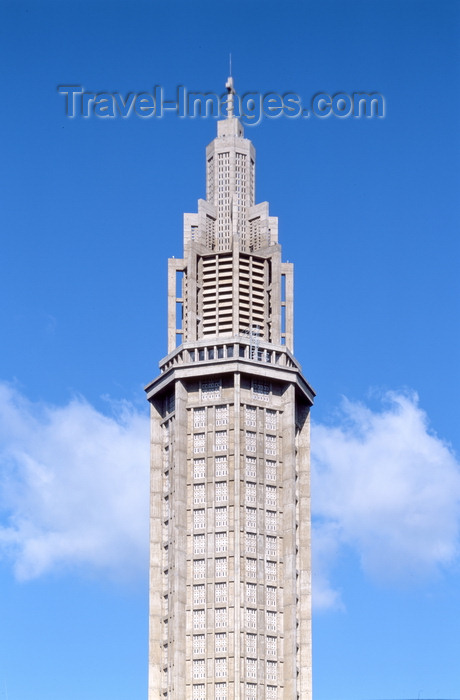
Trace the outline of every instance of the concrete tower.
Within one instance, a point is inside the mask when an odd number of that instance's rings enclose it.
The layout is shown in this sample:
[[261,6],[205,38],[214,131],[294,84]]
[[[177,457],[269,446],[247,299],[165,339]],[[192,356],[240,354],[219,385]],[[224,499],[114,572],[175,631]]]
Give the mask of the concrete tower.
[[309,411],[315,397],[293,355],[293,265],[281,261],[276,217],[269,216],[268,203],[255,204],[255,151],[233,111],[233,80],[228,79],[228,118],[218,122],[218,134],[206,150],[206,200],[198,200],[198,213],[184,215],[184,258],[168,260],[168,354],[160,363],[160,376],[145,388],[151,407],[151,500],[149,700],[311,700],[310,481],[309,442]]

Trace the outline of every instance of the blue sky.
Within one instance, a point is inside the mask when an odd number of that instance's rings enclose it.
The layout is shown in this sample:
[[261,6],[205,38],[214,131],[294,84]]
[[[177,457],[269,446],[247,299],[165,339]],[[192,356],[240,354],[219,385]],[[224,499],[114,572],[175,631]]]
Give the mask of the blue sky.
[[269,200],[271,214],[279,217],[284,259],[296,263],[296,354],[318,395],[313,413],[314,611],[314,700],[350,700],[388,698],[460,698],[460,573],[459,560],[460,479],[458,426],[459,356],[459,97],[460,9],[456,2],[172,2],[30,2],[1,3],[2,109],[0,307],[0,698],[7,700],[129,700],[147,697],[147,543],[148,425],[143,386],[157,375],[157,362],[166,352],[166,258],[181,255],[182,213],[196,211],[196,200],[204,195],[205,146],[217,133],[213,119],[67,118],[58,85],[77,84],[92,92],[148,92],[160,84],[172,99],[178,84],[192,91],[223,91],[231,50],[237,92],[296,92],[307,102],[317,92],[380,92],[386,99],[385,119],[266,119],[245,131],[257,149],[257,201]]

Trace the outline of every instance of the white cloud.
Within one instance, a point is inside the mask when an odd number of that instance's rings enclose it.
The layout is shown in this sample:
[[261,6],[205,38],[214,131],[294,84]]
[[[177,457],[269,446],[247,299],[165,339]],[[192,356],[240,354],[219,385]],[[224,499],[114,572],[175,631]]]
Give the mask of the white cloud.
[[[0,382],[0,554],[12,561],[17,578],[30,579],[52,571],[69,568],[119,578],[146,576],[148,556],[148,472],[149,456],[148,417],[127,403],[115,404],[112,416],[102,414],[80,397],[62,407],[30,402],[14,388]],[[360,559],[364,572],[380,581],[410,580],[434,573],[454,561],[458,552],[460,501],[460,469],[449,446],[428,430],[426,414],[418,407],[416,396],[388,394],[382,411],[373,411],[359,403],[344,400],[334,426],[313,424],[312,433],[312,463],[314,574],[314,602],[316,608],[342,608],[341,596],[334,579],[334,567],[346,551],[353,551]]]
[[0,477],[2,520],[0,527],[0,552],[13,561],[16,576],[20,579],[30,579],[52,570],[70,567],[126,578],[146,570],[148,555],[148,512],[149,492],[148,471],[149,457],[148,416],[138,412],[127,403],[117,403],[113,417],[103,415],[81,398],[76,398],[63,407],[28,402],[17,390],[6,384],[0,384]]
[[454,561],[458,553],[460,505],[460,468],[450,447],[429,430],[427,416],[419,406],[416,395],[389,393],[384,397],[385,408],[379,412],[374,412],[362,404],[344,399],[336,426],[314,425],[312,429],[312,499],[314,519],[314,561],[317,573],[314,583],[316,607],[333,607],[340,604],[340,596],[330,583],[331,571],[342,546],[352,548],[358,555],[365,573],[380,581],[393,582],[408,581],[431,575]]

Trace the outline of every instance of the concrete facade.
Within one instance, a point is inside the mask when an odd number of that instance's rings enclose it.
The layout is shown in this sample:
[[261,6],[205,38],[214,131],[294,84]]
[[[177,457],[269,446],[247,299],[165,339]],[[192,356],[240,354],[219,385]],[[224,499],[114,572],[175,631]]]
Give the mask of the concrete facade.
[[229,116],[218,123],[218,137],[207,147],[207,200],[198,200],[198,213],[184,215],[184,258],[168,260],[168,354],[160,363],[160,376],[145,388],[151,407],[151,506],[149,700],[311,700],[311,616],[309,412],[315,396],[293,355],[293,265],[281,262],[276,218],[269,216],[268,203],[255,204],[255,153],[231,107],[233,83],[229,80]]

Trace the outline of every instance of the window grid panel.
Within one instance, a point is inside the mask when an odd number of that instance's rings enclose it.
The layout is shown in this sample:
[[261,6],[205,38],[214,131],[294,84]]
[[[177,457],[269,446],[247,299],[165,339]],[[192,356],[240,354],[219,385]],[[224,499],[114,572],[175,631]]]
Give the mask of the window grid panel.
[[257,684],[253,683],[247,683],[246,686],[246,690],[245,697],[246,695],[246,700],[256,700],[257,696]]
[[257,569],[257,563],[256,559],[251,558],[247,558],[246,561],[246,577],[249,578],[254,578],[256,577]]
[[216,583],[215,586],[215,602],[218,603],[226,603],[227,601],[227,583]]
[[206,551],[206,545],[205,534],[197,534],[193,536],[193,540],[194,554],[204,554]]
[[266,665],[266,676],[267,680],[273,681],[277,681],[277,662],[272,660],[267,660]]
[[206,700],[205,689],[205,684],[195,684],[197,685],[193,685],[193,700]]
[[265,453],[268,455],[272,455],[272,456],[276,455],[276,436],[270,435],[266,435],[265,438]]
[[256,407],[249,406],[245,406],[245,425],[251,427],[256,427],[256,423],[257,411]]
[[265,462],[265,476],[267,481],[276,481],[277,475],[276,465],[276,461],[267,459]]
[[266,699],[269,700],[278,700],[277,687],[271,685],[267,685],[266,694]]
[[226,406],[220,406],[216,407],[215,412],[215,422],[216,426],[220,426],[227,425],[229,421],[229,408],[226,404]]
[[215,652],[218,653],[226,653],[227,651],[227,635],[225,632],[215,633]]
[[267,586],[266,589],[266,605],[272,607],[276,607],[276,587],[274,586]]
[[277,503],[277,491],[276,486],[267,485],[266,487],[265,494],[265,498],[266,506],[271,507],[275,507],[276,509]]
[[228,432],[226,429],[221,431],[215,431],[215,447],[216,451],[226,451],[228,448]]
[[203,659],[195,659],[193,662],[193,678],[196,679],[201,679],[205,678],[205,660]]
[[207,576],[205,576],[206,572],[205,559],[198,559],[193,561],[193,567],[194,579],[203,579]]
[[276,562],[272,562],[268,561],[266,563],[266,580],[269,581],[276,581],[277,579],[277,566]]
[[215,608],[215,627],[218,628],[226,627],[228,623],[228,612],[226,606],[221,608]]
[[200,634],[196,635],[193,635],[193,654],[205,654],[205,650],[206,646],[205,641],[205,634]]
[[256,504],[257,501],[256,496],[256,484],[252,482],[246,482],[245,496],[246,498],[245,499],[247,504]]
[[273,636],[267,636],[266,639],[266,649],[267,655],[276,657],[277,655],[277,637]]
[[277,538],[273,536],[267,535],[266,538],[266,552],[267,556],[277,557]]
[[203,457],[198,459],[194,459],[193,467],[194,469],[194,479],[204,479],[206,475],[206,461]]
[[227,673],[227,659],[225,658],[216,658],[215,661],[215,676],[220,678],[225,677],[226,677]]
[[228,501],[228,485],[226,481],[223,482],[216,482],[215,487],[215,501],[218,502]]
[[205,510],[204,508],[202,509],[197,509],[193,511],[193,517],[194,529],[200,529],[205,528],[206,522]]
[[254,507],[247,506],[245,507],[246,521],[246,528],[252,529],[256,529],[257,525],[257,509]]
[[245,437],[246,451],[251,452],[256,452],[257,447],[256,432],[252,431],[246,431]]
[[228,695],[227,694],[227,684],[222,682],[219,682],[215,684],[215,700],[227,700]]
[[255,583],[246,583],[246,603],[251,604],[256,604],[257,602],[257,587]]
[[204,584],[193,585],[193,603],[196,607],[196,605],[204,605],[206,601],[206,593]]
[[202,400],[220,399],[221,395],[221,380],[214,381],[202,382],[201,391],[201,396]]
[[277,425],[277,414],[275,410],[267,409],[266,408],[265,415],[265,426],[266,430],[276,431]]
[[205,610],[196,610],[194,611],[193,612],[193,627],[195,630],[200,629],[205,629]]
[[195,433],[193,436],[193,445],[194,453],[204,453],[205,451],[206,436],[204,432],[200,432],[202,433]]
[[256,629],[257,625],[257,610],[254,608],[246,608],[245,611],[245,619],[246,627],[250,629]]
[[215,523],[216,527],[228,527],[228,512],[226,506],[215,507]]
[[246,652],[247,656],[252,656],[257,657],[257,635],[253,633],[246,633]]
[[204,484],[195,484],[193,488],[193,492],[194,504],[200,504],[205,503],[206,499],[206,485]]
[[266,614],[266,629],[270,631],[276,631],[277,629],[277,613],[273,611],[267,611]]
[[227,558],[223,557],[219,557],[215,559],[215,577],[218,578],[222,578],[227,576]]
[[257,550],[257,539],[256,534],[252,533],[246,533],[245,541],[246,545],[245,549],[247,554],[256,554]]
[[255,479],[257,474],[257,469],[256,458],[254,457],[246,457],[245,464],[246,479],[247,478],[251,479],[251,478]]
[[215,533],[215,553],[227,552],[228,548],[228,535],[227,531],[222,533]]
[[253,381],[253,396],[259,400],[268,401],[270,392],[270,386],[268,382],[260,381]]
[[247,678],[251,678],[253,679],[257,678],[257,659],[247,658],[246,663],[246,674]]
[[272,511],[268,510],[266,512],[266,530],[269,531],[276,531],[277,526],[276,517],[276,511]]
[[215,457],[215,477],[224,477],[228,475],[228,462],[227,457],[223,456]]
[[206,427],[206,410],[203,406],[203,408],[197,408],[193,409],[193,426],[196,430],[196,428],[202,428]]

